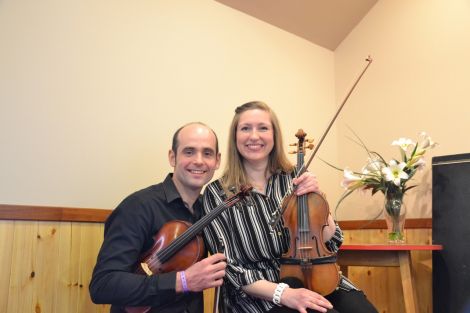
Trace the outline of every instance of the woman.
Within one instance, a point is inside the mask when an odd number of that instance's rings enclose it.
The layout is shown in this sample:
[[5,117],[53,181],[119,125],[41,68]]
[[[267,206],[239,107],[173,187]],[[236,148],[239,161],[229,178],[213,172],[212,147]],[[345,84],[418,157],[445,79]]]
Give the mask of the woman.
[[[288,160],[282,148],[282,137],[277,118],[273,111],[263,102],[249,102],[237,108],[230,128],[227,165],[222,177],[207,186],[204,193],[204,209],[206,214],[232,194],[227,190],[239,190],[240,185],[251,185],[254,189],[247,205],[238,205],[238,209],[226,210],[204,230],[209,248],[212,254],[218,251],[219,242],[224,243],[227,260],[226,276],[223,288],[225,304],[235,312],[259,313],[266,312],[310,312],[359,312],[363,313],[377,312],[361,292],[346,279],[342,277],[338,290],[325,297],[304,288],[292,288],[280,282],[280,273],[279,257],[288,250],[290,234],[288,229],[284,227],[282,220],[274,228],[270,226],[269,222],[280,206],[283,198],[295,183],[297,195],[318,191],[318,184],[314,175],[308,172],[295,179],[294,167]],[[329,215],[329,227],[324,229],[323,236],[329,249],[337,251],[343,239],[341,230]]]

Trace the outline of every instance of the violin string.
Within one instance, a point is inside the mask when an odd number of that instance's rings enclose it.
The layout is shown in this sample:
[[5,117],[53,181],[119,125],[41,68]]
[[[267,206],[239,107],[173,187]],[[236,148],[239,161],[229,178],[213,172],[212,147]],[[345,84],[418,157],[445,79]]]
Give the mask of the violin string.
[[227,208],[227,204],[231,206],[231,203],[227,203],[223,202],[208,214],[203,217],[199,220],[200,222],[195,224],[182,234],[175,240],[168,245],[167,248],[157,253],[158,259],[162,263],[166,261],[174,254],[178,251],[193,237],[201,230],[197,227],[201,224],[205,224],[208,220],[212,219],[213,216],[218,214],[220,210]]
[[203,224],[210,218],[214,215],[218,213],[218,210],[225,208],[225,203],[221,203],[220,205],[216,207],[212,212],[200,219],[200,223],[196,223],[189,228],[175,240],[170,243],[167,247],[160,251],[156,253],[154,258],[152,258],[151,265],[155,265],[158,262],[163,263],[165,262],[178,251],[198,232],[199,232],[198,225]]
[[[304,200],[303,202],[304,197],[300,195],[297,199],[300,212],[297,212],[298,216],[298,226],[297,224],[299,234],[298,235],[300,239],[300,248],[299,250],[301,259],[305,259],[305,250],[302,248],[305,247],[306,242],[305,238],[304,225],[305,221],[304,220],[305,213]],[[297,167],[299,172],[301,168],[302,166],[303,168],[303,150],[301,146],[300,146],[303,142],[299,141],[299,148],[297,156]]]
[[153,267],[159,263],[161,264],[165,262],[185,245],[189,239],[199,232],[201,227],[197,227],[200,225],[205,225],[208,221],[212,219],[225,209],[230,207],[237,203],[240,199],[238,195],[236,195],[228,199],[220,204],[213,210],[208,214],[202,217],[197,223],[193,225],[189,228],[182,234],[178,238],[173,241],[165,248],[152,255],[146,262],[151,269]]

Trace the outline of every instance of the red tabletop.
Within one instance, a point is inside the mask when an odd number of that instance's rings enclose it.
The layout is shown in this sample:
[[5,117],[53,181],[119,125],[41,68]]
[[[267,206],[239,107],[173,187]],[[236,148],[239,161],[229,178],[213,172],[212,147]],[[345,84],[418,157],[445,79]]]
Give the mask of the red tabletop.
[[422,244],[344,244],[340,246],[340,250],[394,250],[405,251],[426,250],[442,250],[444,246],[435,244],[430,245]]

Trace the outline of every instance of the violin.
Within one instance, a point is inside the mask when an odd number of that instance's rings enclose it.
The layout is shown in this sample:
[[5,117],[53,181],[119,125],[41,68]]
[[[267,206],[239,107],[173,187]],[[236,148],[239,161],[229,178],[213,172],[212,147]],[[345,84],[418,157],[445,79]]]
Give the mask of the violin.
[[[336,253],[329,251],[324,242],[323,233],[324,228],[328,226],[328,218],[330,213],[328,203],[321,194],[315,192],[298,196],[293,193],[285,198],[282,205],[285,206],[284,214],[284,222],[291,232],[291,240],[289,249],[280,260],[281,264],[281,278],[288,277],[295,277],[301,280],[305,287],[322,295],[326,295],[334,291],[339,284],[340,276],[338,268],[336,264]],[[300,171],[304,163],[304,149],[306,133],[300,128],[296,134],[298,139],[297,164],[297,171]]]
[[[140,257],[140,263],[135,272],[136,273],[149,276],[162,273],[185,270],[186,269],[203,258],[205,249],[203,239],[199,234],[207,225],[224,211],[244,199],[252,189],[252,187],[242,186],[238,193],[227,199],[195,223],[191,225],[189,222],[176,220],[166,223],[157,233],[154,237],[154,243],[152,247]],[[148,306],[129,306],[124,308],[125,313],[148,313],[152,308]]]
[[[291,233],[291,241],[289,251],[281,257],[281,278],[290,276],[300,279],[308,289],[312,290],[322,295],[326,295],[334,291],[338,285],[340,277],[340,273],[336,264],[336,253],[331,251],[325,246],[323,238],[323,229],[328,226],[329,208],[328,203],[322,195],[316,192],[305,195],[297,196],[293,193],[288,193],[282,202],[279,210],[273,214],[270,225],[275,226],[284,215],[284,220]],[[333,124],[356,86],[372,62],[370,55],[366,60],[367,64],[349,91],[318,142],[309,158],[308,162],[304,163],[305,133],[300,129],[296,135],[298,139],[297,166],[296,178],[304,173],[313,159]]]

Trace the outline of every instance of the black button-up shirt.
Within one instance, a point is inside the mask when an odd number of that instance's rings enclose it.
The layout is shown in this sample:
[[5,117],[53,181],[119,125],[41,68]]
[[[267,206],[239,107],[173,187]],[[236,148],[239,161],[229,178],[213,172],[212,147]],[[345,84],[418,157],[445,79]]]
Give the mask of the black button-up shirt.
[[141,255],[152,247],[154,243],[154,237],[164,224],[173,220],[181,220],[194,223],[201,213],[201,204],[199,200],[193,206],[195,213],[197,217],[193,216],[185,205],[172,180],[172,174],[169,174],[163,182],[143,189],[132,194],[122,201],[105,222],[104,239],[93,273],[90,285],[90,293],[94,303],[112,304],[111,312],[124,312],[122,306],[150,306],[155,307],[155,311],[161,313],[169,312],[173,313],[184,312],[198,313],[203,311],[203,293],[176,294],[175,289],[176,272],[162,273],[150,276],[142,275],[134,273]]

